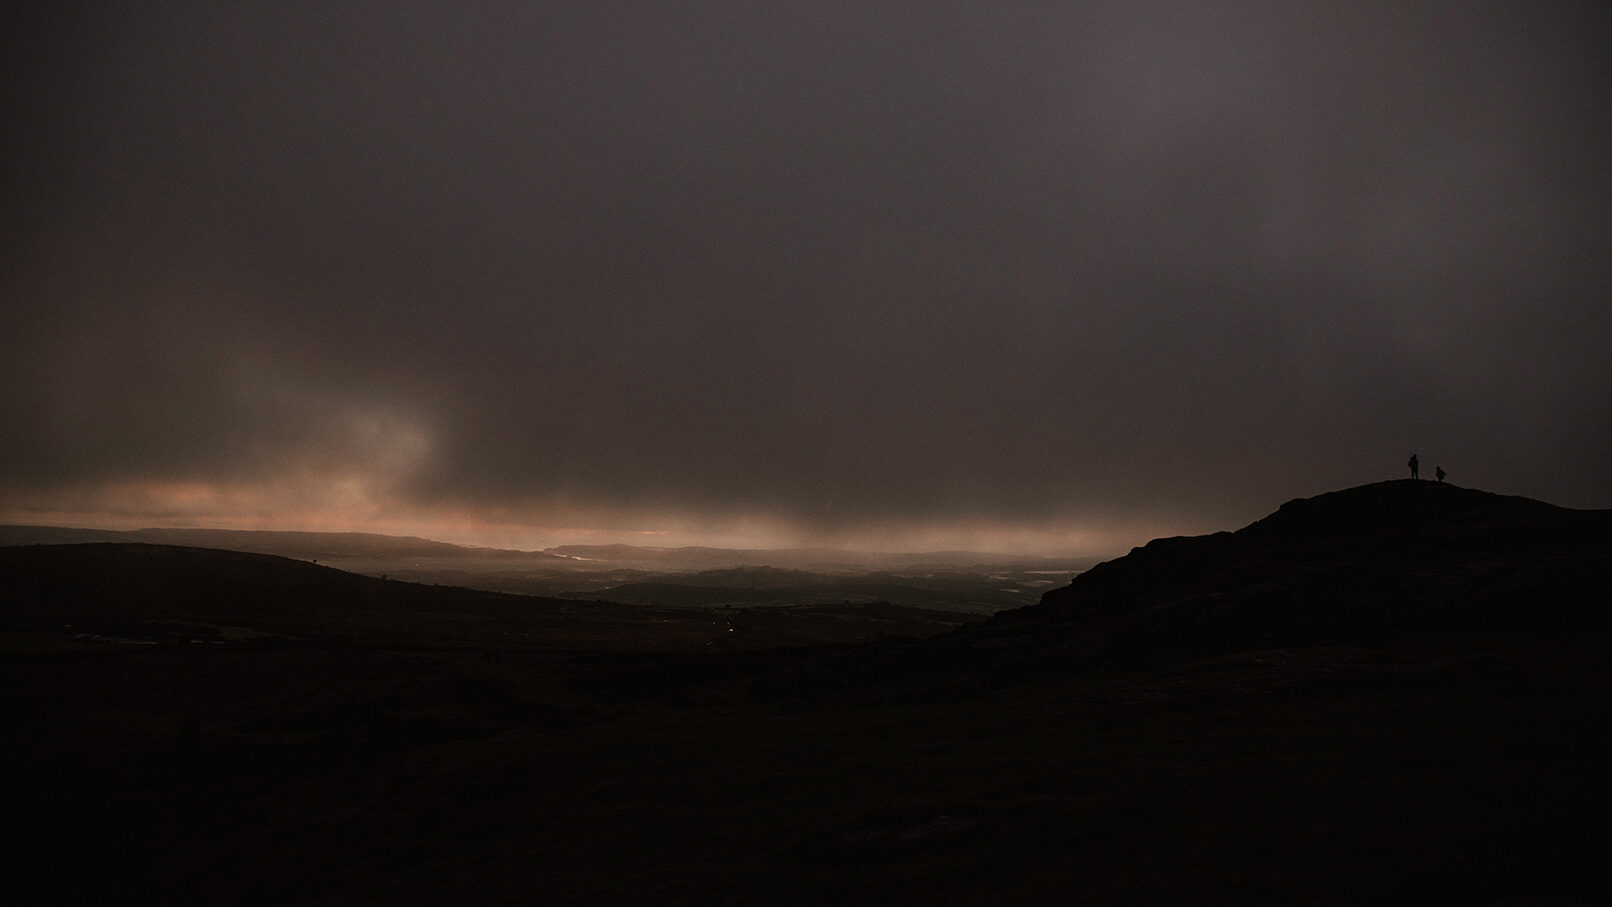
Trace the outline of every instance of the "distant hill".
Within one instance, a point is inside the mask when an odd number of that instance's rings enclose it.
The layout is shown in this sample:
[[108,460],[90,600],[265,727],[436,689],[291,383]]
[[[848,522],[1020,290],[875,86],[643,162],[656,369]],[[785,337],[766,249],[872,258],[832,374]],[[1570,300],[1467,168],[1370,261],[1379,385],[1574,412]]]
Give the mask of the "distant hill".
[[467,557],[560,562],[566,559],[538,552],[466,546],[414,537],[352,532],[322,532],[169,528],[149,528],[125,531],[12,525],[0,526],[0,546],[102,542],[125,542],[207,548],[268,554],[305,560],[335,560],[425,557]]
[[867,640],[883,634],[929,635],[956,627],[968,617],[953,594],[934,594],[939,604],[931,608],[920,590],[907,590],[912,601],[860,603],[819,587],[779,608],[708,608],[716,599],[732,604],[738,596],[732,591],[695,601],[707,591],[671,586],[644,600],[562,599],[412,582],[361,575],[296,559],[247,552],[142,543],[103,542],[0,547],[0,631],[49,636],[52,640],[128,644],[223,643],[274,638],[402,647],[716,652]]
[[[980,614],[1028,604],[1043,590],[1094,563],[1088,559],[983,554],[957,551],[899,554],[817,548],[787,549],[661,548],[626,545],[566,546],[539,551],[471,547],[420,538],[358,533],[153,528],[128,531],[31,526],[0,526],[0,547],[47,544],[139,543],[238,551],[310,561],[367,576],[535,596],[598,599],[645,604],[763,604],[874,600]],[[793,592],[735,596],[731,590],[775,589],[791,585]]]
[[529,568],[582,569],[612,568],[681,573],[744,567],[771,567],[822,572],[861,572],[892,569],[909,571],[1007,567],[1021,569],[1077,570],[1094,564],[1092,559],[959,551],[895,553],[826,548],[741,549],[698,546],[668,547],[625,545],[564,545],[537,551],[467,546],[416,537],[354,532],[322,532],[188,528],[145,528],[134,531],[0,524],[0,547],[21,545],[132,542],[234,550],[310,560],[358,562],[370,565],[389,560],[430,559],[439,563],[457,560],[486,564],[503,561]]
[[52,631],[68,625],[100,634],[168,642],[182,637],[211,636],[231,627],[261,635],[386,637],[451,643],[471,636],[485,640],[514,632],[517,640],[542,613],[575,606],[571,602],[401,582],[363,576],[294,559],[238,551],[132,543],[91,543],[0,547],[0,574],[7,600],[0,614],[9,627]]

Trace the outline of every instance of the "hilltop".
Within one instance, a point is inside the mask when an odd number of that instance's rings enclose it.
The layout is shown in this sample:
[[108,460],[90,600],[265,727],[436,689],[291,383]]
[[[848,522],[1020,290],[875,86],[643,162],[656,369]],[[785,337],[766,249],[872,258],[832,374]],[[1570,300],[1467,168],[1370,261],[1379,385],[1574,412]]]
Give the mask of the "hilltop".
[[1291,501],[1244,529],[1204,536],[1158,539],[1077,576],[1068,586],[1047,592],[1038,605],[999,614],[984,625],[960,630],[959,637],[1029,638],[1077,645],[1091,657],[1159,661],[1261,648],[1573,636],[1609,626],[1608,590],[1612,590],[1612,511],[1574,511],[1536,501],[1424,481],[1399,479]]

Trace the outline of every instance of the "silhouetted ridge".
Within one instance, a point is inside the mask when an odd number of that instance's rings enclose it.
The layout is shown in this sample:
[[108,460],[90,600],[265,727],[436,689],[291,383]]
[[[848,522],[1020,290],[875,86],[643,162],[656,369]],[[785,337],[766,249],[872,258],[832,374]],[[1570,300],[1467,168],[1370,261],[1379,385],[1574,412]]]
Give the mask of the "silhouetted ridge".
[[1354,534],[1388,534],[1429,527],[1451,528],[1503,521],[1550,518],[1567,512],[1563,508],[1523,497],[1504,496],[1442,483],[1405,479],[1365,485],[1287,502],[1274,513],[1241,530],[1255,535],[1320,538]]
[[955,638],[1009,640],[1039,657],[1078,661],[1185,658],[1282,646],[1386,644],[1401,641],[1571,634],[1605,629],[1612,578],[1612,511],[1575,511],[1540,502],[1425,481],[1401,480],[1362,486],[1289,502],[1269,516],[1235,532],[1159,539],[1079,575],[1068,586],[1047,592],[1039,605],[997,614],[991,621],[957,630]]
[[443,586],[431,586],[363,576],[284,557],[245,552],[140,543],[91,543],[0,547],[0,576],[5,578],[5,618],[14,627],[54,630],[66,623],[107,633],[162,637],[165,624],[184,625],[195,623],[242,625],[286,635],[346,635],[387,631],[428,639],[453,639],[460,624],[453,615],[471,612],[490,621],[501,617],[517,623],[537,609],[561,606],[565,602]]

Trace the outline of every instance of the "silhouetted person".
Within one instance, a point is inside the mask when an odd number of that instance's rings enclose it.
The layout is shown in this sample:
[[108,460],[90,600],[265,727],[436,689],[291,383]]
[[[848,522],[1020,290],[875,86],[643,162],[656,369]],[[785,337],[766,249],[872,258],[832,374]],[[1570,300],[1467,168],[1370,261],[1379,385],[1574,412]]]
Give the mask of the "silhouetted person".
[[1419,478],[1419,463],[1418,456],[1413,453],[1408,462],[1408,466],[1413,479]]
[[1435,476],[1437,481],[1441,483],[1445,480],[1446,474],[1444,470],[1440,467],[1436,465],[1435,470]]

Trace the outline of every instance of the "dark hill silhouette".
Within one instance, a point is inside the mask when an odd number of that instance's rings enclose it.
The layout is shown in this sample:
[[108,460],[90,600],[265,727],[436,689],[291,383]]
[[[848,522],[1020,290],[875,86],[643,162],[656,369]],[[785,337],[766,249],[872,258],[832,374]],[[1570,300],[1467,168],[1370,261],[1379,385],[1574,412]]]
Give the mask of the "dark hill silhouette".
[[1554,628],[1572,629],[1605,620],[1604,597],[1612,572],[1612,511],[1574,511],[1533,500],[1414,480],[1397,480],[1290,501],[1274,513],[1238,531],[1155,540],[1124,557],[1096,566],[1060,589],[1049,591],[1038,605],[996,616],[994,627],[1098,628],[1123,636],[1158,633],[1188,641],[1194,635],[1236,646],[1274,639],[1285,644],[1382,642],[1402,637],[1456,637],[1500,631],[1539,632]]
[[118,542],[217,549],[275,555],[306,560],[362,560],[445,557],[471,557],[538,563],[562,563],[569,559],[541,552],[466,546],[414,537],[352,532],[154,528],[121,531],[40,526],[0,525],[0,546]]
[[1194,537],[1160,538],[1082,573],[1067,586],[1047,592],[1039,604],[1010,611],[912,646],[922,660],[973,682],[1118,665],[1159,665],[1234,653],[1294,647],[1453,643],[1487,640],[1578,640],[1612,627],[1608,590],[1612,588],[1612,511],[1575,511],[1528,499],[1423,481],[1398,479],[1295,500],[1241,530]]
[[0,547],[0,577],[5,577],[7,598],[4,614],[7,623],[18,628],[55,629],[67,623],[89,633],[159,640],[194,634],[204,627],[230,626],[295,637],[341,635],[435,642],[461,641],[469,624],[462,617],[475,616],[474,637],[485,640],[524,630],[542,614],[576,606],[572,602],[401,582],[363,576],[286,557],[217,549],[131,543],[92,543]]

